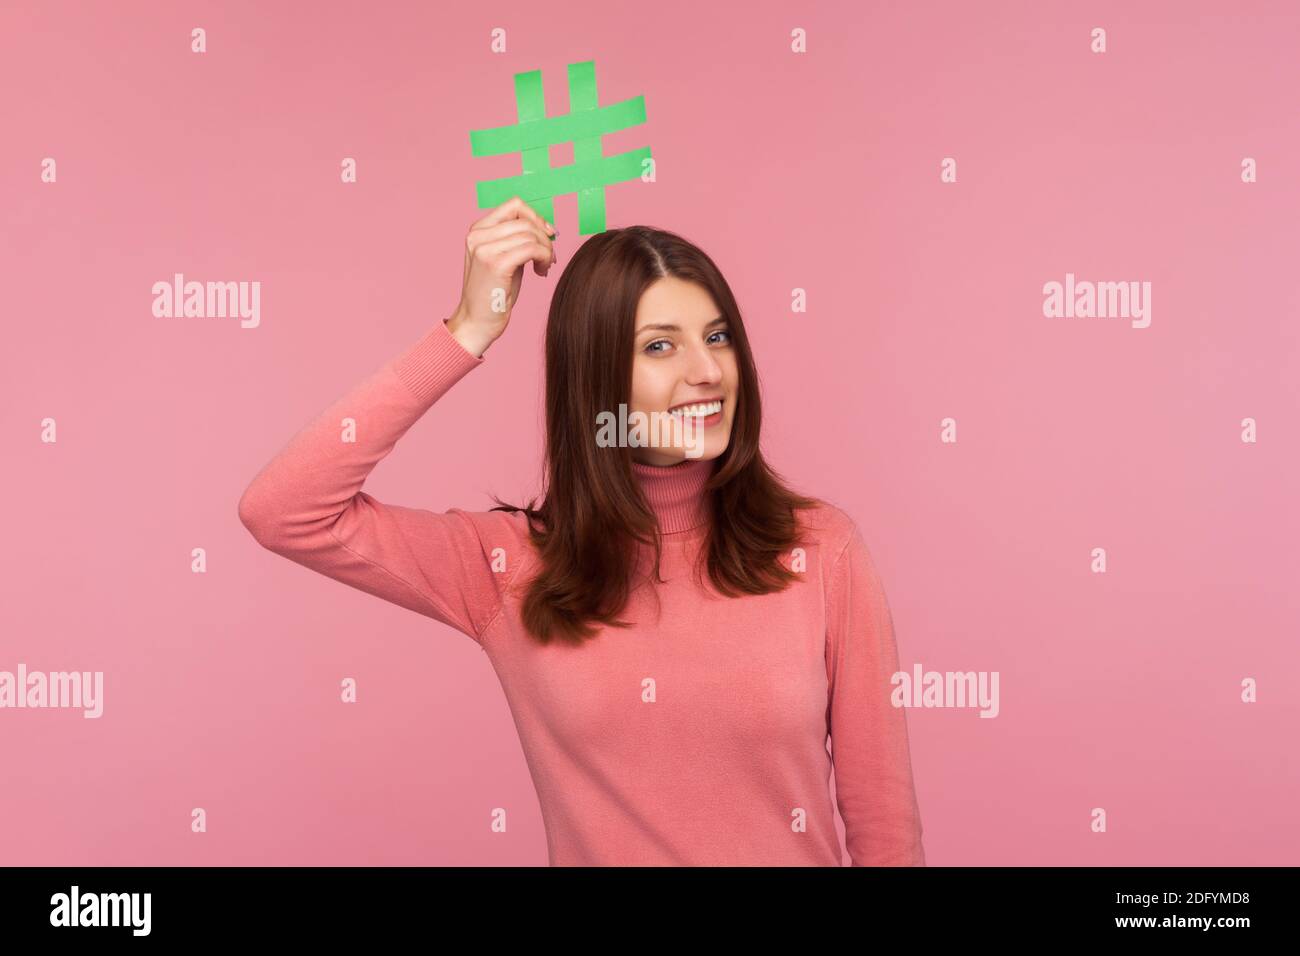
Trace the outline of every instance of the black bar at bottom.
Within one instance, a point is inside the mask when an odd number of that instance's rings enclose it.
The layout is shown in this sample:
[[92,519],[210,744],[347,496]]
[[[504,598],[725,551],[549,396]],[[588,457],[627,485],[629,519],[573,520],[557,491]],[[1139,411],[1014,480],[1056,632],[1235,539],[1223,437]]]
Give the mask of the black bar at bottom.
[[[837,945],[839,937],[911,948],[951,938],[972,942],[1104,938],[1179,944],[1200,940],[1228,946],[1287,930],[1286,909],[1298,868],[949,868],[935,866],[913,869],[813,868],[262,868],[248,867],[138,868],[0,868],[0,923],[6,943],[36,937],[47,944],[62,936],[79,945],[152,939],[195,944],[317,940],[328,945],[414,941],[456,947],[497,943],[510,936],[532,944],[620,946],[644,938],[669,945],[719,938],[733,945],[748,937],[774,946],[783,934],[796,934],[802,946]],[[689,937],[660,935],[680,926],[690,929]]]

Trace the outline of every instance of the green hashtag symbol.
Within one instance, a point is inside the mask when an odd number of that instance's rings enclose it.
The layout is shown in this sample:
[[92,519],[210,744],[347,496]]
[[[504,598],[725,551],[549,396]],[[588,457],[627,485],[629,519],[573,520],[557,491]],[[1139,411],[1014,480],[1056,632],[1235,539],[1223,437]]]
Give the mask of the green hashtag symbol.
[[[471,148],[473,157],[521,153],[523,174],[476,182],[478,207],[494,207],[517,195],[545,220],[554,222],[553,196],[578,193],[579,235],[598,234],[606,229],[605,186],[638,178],[651,154],[649,146],[608,157],[602,154],[601,136],[647,121],[643,95],[603,107],[598,105],[594,61],[567,64],[570,111],[567,115],[546,116],[540,69],[514,75],[518,124],[470,131]],[[572,141],[575,161],[570,165],[551,168],[549,146]]]

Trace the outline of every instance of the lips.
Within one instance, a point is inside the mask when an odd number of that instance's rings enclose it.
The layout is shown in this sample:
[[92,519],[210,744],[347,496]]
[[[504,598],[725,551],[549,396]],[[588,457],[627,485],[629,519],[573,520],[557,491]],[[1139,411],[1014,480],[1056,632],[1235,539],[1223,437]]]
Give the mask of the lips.
[[669,408],[668,412],[678,417],[693,417],[706,418],[721,413],[724,400],[720,396],[715,398],[705,399],[683,403]]

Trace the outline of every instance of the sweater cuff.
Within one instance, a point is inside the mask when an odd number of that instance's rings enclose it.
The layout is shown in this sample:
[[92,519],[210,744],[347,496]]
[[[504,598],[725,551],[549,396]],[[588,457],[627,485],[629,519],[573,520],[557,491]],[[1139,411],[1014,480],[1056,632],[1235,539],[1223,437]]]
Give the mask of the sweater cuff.
[[393,371],[417,398],[426,403],[434,402],[463,376],[483,363],[484,359],[471,353],[452,336],[444,320],[440,321],[428,334],[394,361]]

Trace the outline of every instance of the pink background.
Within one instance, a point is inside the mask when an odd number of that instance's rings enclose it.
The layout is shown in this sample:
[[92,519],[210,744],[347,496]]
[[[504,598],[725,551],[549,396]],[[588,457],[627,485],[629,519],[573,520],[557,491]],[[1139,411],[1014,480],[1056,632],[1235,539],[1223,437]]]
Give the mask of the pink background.
[[[778,3],[532,4],[23,3],[0,9],[4,293],[3,436],[7,508],[0,669],[105,671],[104,717],[87,721],[78,710],[0,710],[0,862],[7,864],[546,864],[545,830],[508,708],[487,657],[464,635],[262,551],[237,520],[236,501],[257,470],[330,401],[431,329],[456,303],[476,181],[518,171],[514,157],[471,158],[468,130],[513,122],[513,72],[542,68],[549,113],[565,112],[564,65],[594,58],[601,104],[644,94],[649,122],[605,138],[605,154],[651,145],[659,179],[609,188],[608,226],[648,223],[681,232],[715,257],[740,299],[764,381],[769,459],[798,487],[844,506],[864,530],[890,593],[903,667],[1000,672],[1000,716],[948,708],[908,712],[918,793],[931,865],[1296,864],[1299,841],[1296,465],[1300,216],[1300,10],[1294,3]],[[394,504],[487,510],[491,491],[515,502],[538,491],[542,328],[553,282],[528,273],[510,332],[379,467],[366,490]],[[152,317],[152,284],[177,272],[197,281],[261,281],[262,322]],[[1078,279],[1151,281],[1153,320],[1044,318],[1042,284]],[[556,200],[561,267],[581,240],[572,196]],[[359,704],[339,703],[339,681],[359,681]],[[1107,548],[1109,573],[1089,572],[1091,548]],[[207,28],[208,53],[190,53],[191,27]],[[1092,27],[1108,29],[1108,53],[1089,52]],[[359,183],[340,183],[340,161],[357,158]],[[791,28],[808,30],[808,53],[790,53]],[[1243,417],[1259,421],[1258,444],[1239,440]],[[45,416],[58,420],[58,444],[38,440]],[[1259,681],[1258,703],[1239,701],[1243,677]],[[191,548],[207,549],[208,573],[190,572]],[[191,808],[207,809],[208,833],[190,832]],[[1090,832],[1091,808],[1107,809],[1108,833]],[[1239,181],[1244,156],[1258,160],[1259,182]],[[508,833],[489,830],[493,807],[508,809]],[[490,53],[492,28],[507,29],[507,54]],[[44,157],[57,159],[58,184],[39,181]],[[952,416],[960,442],[941,444],[940,421]],[[809,312],[791,314],[793,288],[807,289]],[[958,182],[939,182],[945,156],[957,158]]]

